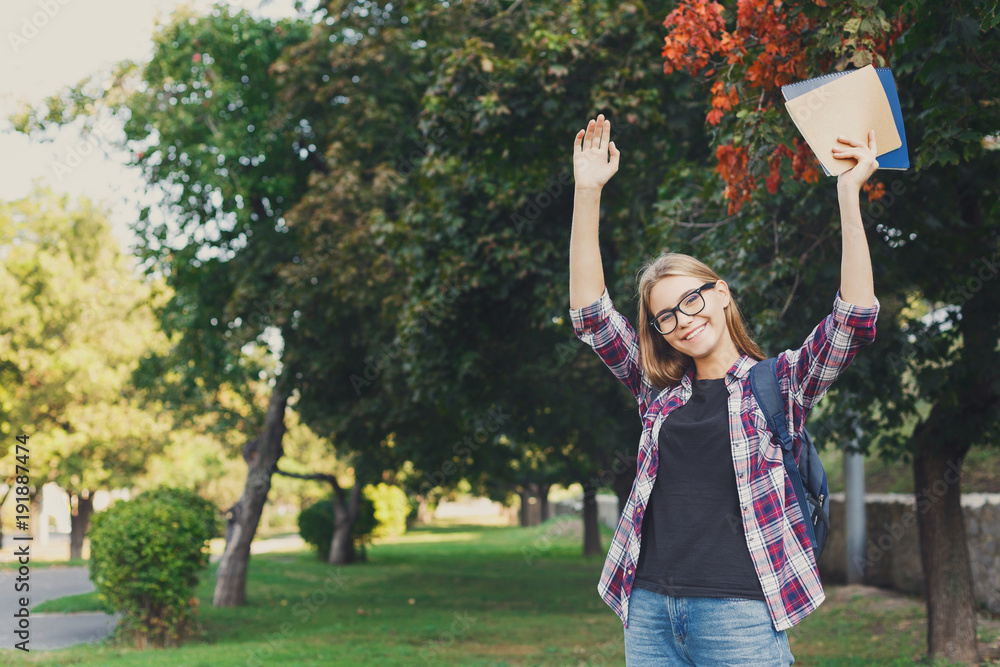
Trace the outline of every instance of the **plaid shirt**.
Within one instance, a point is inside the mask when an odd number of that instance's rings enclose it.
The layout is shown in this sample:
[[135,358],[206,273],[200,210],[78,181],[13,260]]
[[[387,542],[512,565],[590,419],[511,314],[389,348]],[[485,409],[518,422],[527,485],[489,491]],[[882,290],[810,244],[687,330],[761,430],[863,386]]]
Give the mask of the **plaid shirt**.
[[[784,468],[780,443],[772,440],[765,418],[752,395],[748,372],[758,362],[743,354],[726,374],[731,449],[746,539],[776,631],[794,626],[823,602],[825,596],[803,518]],[[628,627],[628,604],[639,556],[643,515],[657,475],[659,430],[665,417],[690,399],[695,368],[692,364],[679,385],[656,392],[642,368],[637,335],[625,317],[615,310],[606,288],[599,301],[570,313],[576,335],[591,347],[636,398],[643,424],[638,453],[636,479],[618,522],[598,586],[599,594]],[[874,340],[879,303],[867,308],[843,302],[838,289],[831,315],[826,316],[797,350],[787,350],[776,357],[782,395],[786,401],[789,432],[795,436],[794,455],[798,459],[799,437],[810,407],[824,395],[836,377],[847,367],[859,349]]]

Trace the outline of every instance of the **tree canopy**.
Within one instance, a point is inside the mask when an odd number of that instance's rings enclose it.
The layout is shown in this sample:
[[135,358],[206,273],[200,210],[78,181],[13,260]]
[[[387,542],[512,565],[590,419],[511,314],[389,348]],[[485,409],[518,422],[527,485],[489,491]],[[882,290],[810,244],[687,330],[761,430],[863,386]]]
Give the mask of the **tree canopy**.
[[[999,293],[990,282],[998,272],[997,3],[743,0],[727,5],[701,0],[674,2],[377,2],[336,0],[296,19],[272,22],[218,5],[207,16],[177,15],[158,32],[153,62],[142,68],[125,63],[111,89],[87,93],[84,86],[21,120],[24,127],[72,119],[100,101],[121,114],[136,166],[164,192],[163,207],[146,210],[137,225],[145,266],[163,273],[175,294],[159,313],[167,331],[181,334],[181,343],[153,369],[173,369],[193,387],[269,376],[264,360],[246,362],[245,345],[282,343],[281,361],[269,370],[299,388],[302,422],[356,455],[356,474],[366,481],[386,470],[411,470],[414,480],[475,480],[482,490],[499,495],[511,484],[557,478],[606,483],[615,458],[635,446],[638,427],[630,398],[593,355],[581,354],[568,322],[566,293],[572,192],[571,137],[598,111],[614,119],[623,165],[602,199],[602,251],[610,293],[621,311],[633,315],[635,270],[663,248],[693,254],[729,280],[754,333],[771,353],[797,346],[829,310],[839,279],[837,199],[781,107],[781,84],[868,62],[892,67],[901,95],[914,168],[877,174],[864,207],[881,309],[877,341],[838,381],[825,409],[824,440],[841,440],[859,428],[873,435],[862,446],[914,460],[919,490],[975,445],[997,442]],[[952,496],[938,507],[958,508]]]
[[880,311],[877,340],[837,382],[825,413],[842,415],[823,424],[826,433],[845,441],[856,431],[867,434],[861,447],[914,462],[921,541],[928,586],[929,652],[966,660],[976,652],[967,552],[957,486],[949,477],[972,446],[996,445],[1000,418],[1000,376],[997,371],[1000,331],[1000,291],[988,283],[997,275],[1000,244],[1000,153],[997,149],[1000,35],[996,2],[930,3],[857,1],[838,3],[740,1],[734,9],[697,0],[681,2],[667,15],[663,57],[667,73],[682,69],[700,82],[711,101],[706,119],[715,151],[715,171],[726,187],[678,193],[673,203],[679,211],[697,209],[707,198],[726,205],[730,218],[693,233],[678,221],[667,232],[691,251],[735,275],[748,310],[757,313],[757,334],[774,350],[794,346],[828,310],[840,271],[835,252],[838,226],[833,188],[816,174],[814,158],[802,146],[781,108],[780,84],[869,63],[890,66],[897,82],[913,167],[905,172],[876,172],[862,213],[870,239]]
[[85,199],[75,203],[46,190],[37,190],[23,200],[0,204],[3,262],[0,268],[2,328],[0,358],[4,373],[1,428],[6,432],[26,432],[32,436],[32,477],[42,483],[53,480],[71,493],[127,486],[132,477],[145,469],[146,457],[169,437],[156,412],[148,410],[130,384],[132,372],[148,350],[162,349],[165,344],[150,307],[151,287],[138,279],[132,265],[120,251],[104,211]]

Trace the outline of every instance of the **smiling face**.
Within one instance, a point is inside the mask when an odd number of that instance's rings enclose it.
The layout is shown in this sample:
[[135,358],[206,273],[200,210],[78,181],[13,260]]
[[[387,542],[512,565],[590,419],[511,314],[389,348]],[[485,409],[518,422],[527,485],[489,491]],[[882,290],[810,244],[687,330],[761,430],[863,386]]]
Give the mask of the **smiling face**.
[[[731,299],[728,287],[724,281],[718,280],[716,284],[701,291],[705,307],[693,315],[675,309],[676,326],[672,332],[661,336],[673,349],[694,359],[698,372],[698,377],[722,377],[739,356],[730,334],[726,317],[726,311]],[[663,316],[664,311],[679,306],[689,312],[695,311],[702,302],[691,294],[708,281],[688,276],[668,276],[657,281],[650,292],[649,309],[653,319]]]
[[[766,357],[746,329],[736,300],[732,296],[728,286],[710,267],[688,254],[664,252],[643,267],[638,279],[639,315],[636,328],[643,370],[655,388],[677,387],[694,362],[697,379],[723,378],[744,354],[759,361]],[[679,304],[695,290],[709,282],[713,283],[703,291],[705,308],[694,315],[678,314],[677,329],[664,336],[648,323],[657,315]],[[688,307],[689,314],[701,306],[700,299],[695,297],[696,307]],[[691,337],[697,328],[699,335]]]

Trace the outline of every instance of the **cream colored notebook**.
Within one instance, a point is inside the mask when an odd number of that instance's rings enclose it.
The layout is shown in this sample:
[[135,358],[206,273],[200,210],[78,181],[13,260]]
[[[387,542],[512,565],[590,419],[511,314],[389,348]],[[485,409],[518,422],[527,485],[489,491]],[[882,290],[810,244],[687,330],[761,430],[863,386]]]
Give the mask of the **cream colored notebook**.
[[841,75],[786,102],[785,106],[800,132],[829,175],[839,175],[855,165],[854,159],[833,159],[832,148],[845,146],[836,140],[839,135],[865,141],[869,130],[875,129],[877,156],[900,148],[902,144],[885,91],[874,68],[869,66]]

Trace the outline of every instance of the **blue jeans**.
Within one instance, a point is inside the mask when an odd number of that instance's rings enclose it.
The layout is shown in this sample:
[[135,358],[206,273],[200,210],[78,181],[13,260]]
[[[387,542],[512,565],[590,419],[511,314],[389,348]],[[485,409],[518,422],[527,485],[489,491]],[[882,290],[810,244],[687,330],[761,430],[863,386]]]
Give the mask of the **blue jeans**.
[[624,636],[627,667],[659,667],[679,665],[690,666],[787,667],[794,662],[785,631],[776,632],[764,601],[732,598],[688,597],[667,596],[634,586],[629,597],[628,627]]

